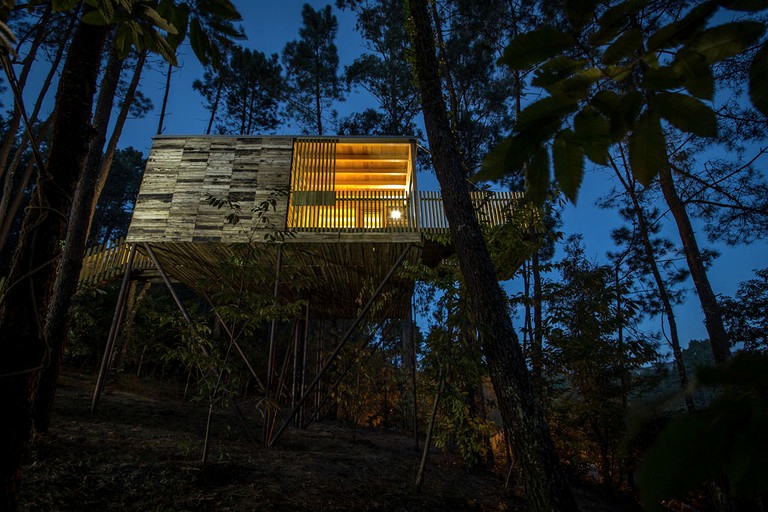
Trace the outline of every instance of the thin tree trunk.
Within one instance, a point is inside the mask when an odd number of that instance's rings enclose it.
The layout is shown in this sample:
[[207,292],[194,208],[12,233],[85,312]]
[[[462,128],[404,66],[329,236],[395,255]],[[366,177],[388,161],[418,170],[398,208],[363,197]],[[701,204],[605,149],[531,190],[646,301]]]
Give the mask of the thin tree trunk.
[[[621,179],[632,202],[637,221],[637,225],[646,259],[651,271],[667,321],[670,333],[670,342],[673,352],[673,356],[680,384],[682,389],[687,389],[689,381],[684,364],[675,315],[666,285],[661,275],[650,238],[650,231],[644,210],[640,203],[632,183]],[[692,395],[686,392],[685,397],[686,406],[689,411],[693,411],[695,407]],[[619,169],[613,168],[618,173]]]
[[434,41],[426,0],[409,0],[407,4],[411,17],[411,33],[415,69],[421,94],[425,124],[437,176],[442,190],[445,212],[449,222],[451,236],[465,281],[465,289],[473,320],[479,331],[481,342],[504,422],[511,428],[514,451],[519,460],[520,481],[524,484],[530,507],[534,512],[572,511],[578,510],[550,436],[543,413],[534,396],[533,388],[507,308],[507,298],[498,284],[495,270],[475,215],[456,143],[453,138],[441,92],[437,60],[435,56]]
[[50,413],[53,405],[67,331],[71,299],[77,288],[88,232],[84,227],[89,225],[93,191],[97,182],[108,125],[122,68],[123,61],[118,57],[116,49],[112,48],[102,80],[97,103],[92,122],[93,133],[86,160],[81,173],[70,209],[68,228],[51,299],[47,314],[44,337],[48,344],[49,352],[48,359],[40,375],[34,405],[34,425],[37,432],[47,432],[50,425]]
[[54,125],[47,169],[39,178],[23,223],[20,239],[14,255],[6,291],[0,306],[0,376],[0,410],[4,411],[4,435],[0,437],[0,476],[2,483],[0,509],[11,510],[15,508],[22,460],[29,442],[32,428],[33,392],[39,371],[47,361],[49,356],[43,332],[43,325],[51,297],[56,268],[55,263],[60,251],[60,241],[65,238],[68,214],[92,136],[90,120],[102,49],[109,30],[108,26],[89,25],[81,22],[75,34],[60,78],[56,101],[57,116]]
[[210,135],[215,119],[220,101],[222,89],[223,89],[223,74],[220,69],[218,72],[217,88],[213,104],[211,107],[211,116],[210,116],[206,131],[206,135]]
[[156,134],[161,135],[164,129],[164,123],[170,87],[173,68],[173,64],[169,63],[167,72],[164,92],[160,114],[160,116]]
[[543,353],[542,292],[542,285],[539,252],[537,247],[532,255],[531,262],[531,266],[533,286],[533,330],[531,340],[531,345],[532,377],[535,385],[542,393],[543,371]]
[[725,329],[720,308],[709,281],[703,259],[696,240],[694,231],[684,204],[677,193],[670,168],[666,166],[660,170],[659,176],[662,192],[677,225],[683,246],[686,259],[705,317],[705,324],[714,358],[718,365],[730,360],[729,337]]
[[426,464],[431,446],[431,441],[440,400],[444,387],[445,381],[443,375],[443,369],[440,365],[438,380],[438,385],[428,426],[426,435],[425,444],[419,466],[415,483],[415,488],[416,492],[420,492],[423,481]]
[[[22,69],[18,79],[18,87],[20,92],[23,92],[25,87],[27,78],[36,59],[37,52],[45,36],[51,16],[52,6],[48,4],[45,9],[39,20],[36,32],[32,42],[29,47],[28,52],[22,63]],[[13,113],[9,121],[5,136],[0,147],[0,176],[5,172],[10,172],[10,168],[6,169],[8,158],[15,142],[22,115],[22,106],[15,103]],[[44,94],[45,88],[40,94]],[[1,213],[5,209],[0,209]],[[58,67],[58,61],[55,66]]]
[[[24,199],[24,193],[29,183],[36,165],[35,158],[30,158],[26,166],[15,194],[13,192],[12,183],[8,183],[7,187],[4,191],[3,201],[8,197],[13,197],[12,201],[7,205],[7,209],[4,216],[0,215],[2,222],[0,229],[0,250],[2,250],[7,242],[18,211]],[[42,138],[53,120],[55,112],[43,124],[38,137],[38,141]],[[21,159],[19,155],[18,162],[15,156],[12,163],[13,172],[5,177],[12,180],[15,169],[19,164]],[[22,141],[27,141],[26,136]]]
[[[25,177],[14,196],[13,191],[13,176],[20,163],[24,150],[29,142],[29,134],[25,133],[18,148],[11,164],[6,172],[3,196],[0,200],[0,222],[3,226],[0,236],[0,251],[4,246],[12,223],[22,199],[23,193],[31,176],[31,170],[25,173]],[[73,14],[65,36],[60,43],[47,75],[41,85],[39,94],[32,112],[29,117],[30,123],[35,124],[53,79],[57,75],[58,69],[68,42],[73,31],[78,17]],[[38,141],[43,137],[47,130],[47,124],[39,130]],[[46,123],[52,122],[55,115],[55,111],[49,117]],[[7,155],[2,160],[4,169],[7,161]],[[17,129],[13,129],[14,134]]]

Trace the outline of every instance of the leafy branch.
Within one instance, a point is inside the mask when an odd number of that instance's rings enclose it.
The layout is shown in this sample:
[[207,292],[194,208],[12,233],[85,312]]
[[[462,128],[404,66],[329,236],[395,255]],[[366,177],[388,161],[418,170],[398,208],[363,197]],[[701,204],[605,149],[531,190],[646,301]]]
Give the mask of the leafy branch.
[[[711,22],[721,9],[754,13],[768,7],[767,1],[708,0],[693,8],[682,17],[663,26],[646,36],[634,25],[649,3],[645,0],[626,0],[602,12],[590,34],[581,38],[576,35],[587,32],[588,13],[595,12],[601,2],[565,0],[566,30],[544,27],[519,35],[510,42],[499,62],[516,72],[536,68],[531,84],[546,91],[549,95],[523,109],[516,120],[514,132],[487,156],[476,179],[495,180],[523,171],[526,177],[526,194],[535,203],[542,204],[548,192],[551,162],[558,183],[568,199],[575,202],[583,179],[585,157],[597,165],[608,165],[610,146],[626,140],[633,176],[643,185],[649,185],[662,167],[668,164],[667,143],[662,121],[683,132],[705,138],[715,138],[718,134],[716,111],[703,101],[711,102],[716,92],[712,66],[724,59],[750,51],[760,44],[751,61],[749,77],[749,94],[754,107],[768,116],[768,43],[760,42],[765,32],[765,24],[760,21],[738,21],[716,25]],[[589,53],[594,58],[582,58]]]

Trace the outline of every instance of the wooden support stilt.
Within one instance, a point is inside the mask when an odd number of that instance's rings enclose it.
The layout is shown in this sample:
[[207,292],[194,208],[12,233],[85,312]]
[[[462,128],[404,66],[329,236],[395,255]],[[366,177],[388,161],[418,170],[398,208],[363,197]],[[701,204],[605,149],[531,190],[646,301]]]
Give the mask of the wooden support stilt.
[[[301,379],[300,384],[299,397],[304,396],[306,387],[306,374],[308,358],[308,351],[310,332],[311,327],[310,320],[310,303],[308,299],[305,315],[305,325],[302,352]],[[297,425],[302,426],[305,416],[304,411],[304,406],[298,408],[299,413],[298,418]],[[297,408],[298,403],[294,403],[292,410]]]
[[94,413],[104,387],[109,369],[109,365],[112,359],[112,353],[122,319],[125,309],[125,301],[129,286],[131,275],[131,271],[136,252],[136,245],[134,244],[131,248],[123,279],[119,293],[113,319],[99,372],[90,407],[90,412]]
[[[265,386],[257,374],[246,355],[235,339],[234,333],[231,330],[221,318],[218,312],[213,312],[219,320],[219,323],[225,331],[233,344],[233,345],[248,369],[251,375],[255,380],[259,386],[261,391],[265,391]],[[210,299],[206,297],[206,299],[213,308]]]
[[[262,445],[268,446],[274,418],[274,414],[270,408],[270,401],[272,397],[272,388],[275,359],[275,338],[277,326],[277,318],[273,318],[271,322],[268,359],[267,364],[267,375],[265,381],[264,421],[262,427]],[[278,245],[273,296],[274,303],[276,304],[278,299],[280,275],[282,264],[282,245]]]
[[411,342],[410,346],[412,363],[411,367],[412,377],[413,412],[414,438],[414,443],[415,451],[419,452],[419,439],[418,416],[417,380],[417,360],[414,329],[415,323],[413,309],[413,305],[411,305],[410,311],[411,333]]
[[358,316],[348,329],[343,337],[325,363],[320,372],[312,381],[298,403],[292,410],[289,416],[283,423],[270,442],[269,447],[278,440],[289,424],[294,417],[299,407],[301,407],[308,397],[310,393],[314,390],[323,374],[327,371],[343,348],[346,343],[380,295],[391,277],[400,266],[411,249],[414,244],[408,244],[404,250],[360,312]]
[[421,487],[423,483],[425,469],[431,445],[431,440],[433,432],[440,399],[444,386],[444,378],[442,365],[439,366],[438,386],[429,423],[422,456],[415,483],[415,488],[416,492],[420,492]]
[[[144,247],[153,263],[158,271],[172,296],[179,310],[188,324],[192,324],[191,318],[184,307],[173,286],[167,274],[162,266],[159,262],[154,252],[149,244],[143,243]],[[203,346],[203,350],[206,356],[208,356],[207,350]]]
[[292,341],[292,373],[290,397],[290,407],[293,408],[296,403],[298,362],[299,338],[301,332],[298,319],[295,325],[294,334]]

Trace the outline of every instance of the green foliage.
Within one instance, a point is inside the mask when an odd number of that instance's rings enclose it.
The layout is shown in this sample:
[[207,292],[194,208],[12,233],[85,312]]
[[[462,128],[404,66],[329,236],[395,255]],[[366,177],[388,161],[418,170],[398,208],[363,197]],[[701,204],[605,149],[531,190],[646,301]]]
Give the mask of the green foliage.
[[575,44],[575,40],[571,36],[556,29],[544,27],[518,36],[505,48],[503,56],[499,59],[499,63],[505,64],[514,70],[526,70],[554,57],[561,54]]
[[[440,381],[437,375],[442,367],[443,391],[440,399],[438,419],[434,436],[436,446],[441,447],[454,446],[464,461],[471,466],[481,463],[488,453],[488,438],[496,429],[480,409],[485,407],[482,391],[483,379],[488,374],[482,363],[479,344],[465,319],[461,319],[461,311],[438,310],[434,314],[439,315],[448,314],[443,323],[433,323],[426,339],[427,353],[424,357],[424,362],[436,391]],[[450,309],[460,307],[460,301],[455,289],[448,291],[439,301],[441,305]]]
[[110,321],[110,316],[114,307],[115,289],[86,288],[79,291],[73,298],[73,304],[71,309],[69,329],[65,351],[65,358],[70,363],[82,366],[88,366],[97,364],[101,349],[107,338]]
[[245,39],[245,35],[240,28],[236,28],[233,23],[241,20],[241,16],[230,0],[197,0],[189,5],[191,17],[188,22],[189,26],[189,41],[195,55],[203,66],[210,66],[216,69],[220,68],[225,49],[231,45],[233,40]]
[[[234,28],[232,22],[241,20],[241,16],[230,0],[195,0],[191,2],[178,2],[174,0],[118,0],[86,0],[87,8],[81,19],[86,23],[100,25],[116,25],[118,29],[115,39],[116,48],[121,58],[127,57],[133,47],[138,51],[150,50],[172,64],[177,65],[176,51],[185,38],[189,29],[190,43],[197,58],[205,66],[219,67],[223,48],[233,39],[243,39],[244,35],[241,30]],[[53,0],[53,11],[73,10],[80,2],[70,0]]]
[[[533,181],[526,189],[536,204],[542,204],[543,165],[548,163],[542,152],[551,142],[556,175],[566,196],[575,202],[584,165],[577,165],[579,150],[569,148],[571,144],[579,146],[582,154],[598,165],[607,165],[609,147],[622,141],[629,135],[630,161],[635,179],[647,186],[667,162],[667,140],[661,119],[680,131],[707,138],[715,137],[718,133],[715,113],[710,106],[696,98],[712,101],[715,92],[712,65],[745,52],[763,37],[766,28],[762,21],[749,20],[712,24],[720,7],[756,11],[761,2],[750,3],[706,1],[692,8],[680,18],[669,21],[646,32],[639,29],[631,21],[652,8],[645,0],[625,0],[599,14],[596,30],[586,27],[586,18],[577,12],[585,2],[566,2],[564,7],[568,26],[562,29],[541,28],[516,36],[508,45],[500,62],[515,71],[537,68],[531,84],[542,88],[550,95],[525,108],[518,117],[513,133],[486,157],[477,179],[494,180],[525,170],[527,179]],[[764,84],[768,71],[768,51],[764,45],[753,57],[750,75],[750,93],[755,107],[768,116]]]
[[[283,243],[286,238],[295,238],[295,233],[289,230],[279,230],[273,216],[276,212],[278,201],[287,197],[290,192],[286,189],[272,189],[264,200],[254,204],[249,211],[252,215],[252,221],[250,226],[244,229],[249,240],[253,240],[256,233],[262,234],[263,240],[268,243]],[[225,216],[226,222],[234,226],[240,223],[242,216],[242,209],[239,202],[233,200],[229,197],[220,198],[207,193],[205,202],[218,209],[230,210]]]
[[428,315],[431,319],[420,364],[424,368],[422,382],[428,383],[430,394],[428,401],[432,402],[442,380],[443,389],[440,399],[434,437],[437,446],[455,448],[468,465],[474,466],[483,463],[489,455],[489,437],[499,429],[487,417],[488,404],[483,393],[483,387],[488,377],[487,369],[482,359],[479,336],[471,321],[462,293],[459,268],[455,259],[451,258],[442,262],[437,268],[406,266],[409,276],[421,280],[417,294],[421,298],[417,306],[422,314]]
[[765,42],[755,56],[752,62],[749,73],[750,83],[749,92],[751,101],[757,109],[764,113],[768,112],[768,93],[767,89],[764,85],[768,83],[768,42]]
[[594,264],[586,259],[578,238],[570,238],[566,246],[566,257],[555,266],[560,271],[560,281],[545,281],[543,288],[545,303],[544,337],[547,342],[545,372],[549,387],[547,392],[556,442],[561,445],[563,456],[574,466],[595,463],[608,486],[619,484],[615,479],[626,463],[621,447],[626,435],[624,420],[629,396],[646,383],[633,371],[654,361],[658,358],[654,340],[637,331],[640,314],[638,307],[631,299],[625,282],[616,283],[615,269]]
[[706,408],[673,419],[659,436],[647,454],[639,472],[641,496],[646,511],[659,510],[662,499],[684,496],[687,492],[708,481],[717,480],[724,474],[734,496],[755,497],[767,490],[768,472],[763,459],[768,451],[768,438],[765,434],[768,428],[768,355],[744,352],[734,357],[732,361],[717,368],[703,369],[697,374],[698,385],[705,388],[721,387],[722,394]]
[[648,186],[653,180],[661,167],[667,165],[666,143],[658,115],[649,110],[640,116],[628,141],[629,159],[632,172],[639,183]]
[[378,109],[367,109],[343,120],[339,129],[339,134],[358,135],[419,135],[419,130],[413,122],[419,112],[419,97],[409,66],[402,65],[406,59],[407,35],[405,31],[404,11],[398,0],[382,0],[369,2],[337,2],[337,6],[353,10],[357,16],[357,29],[365,39],[371,52],[363,54],[345,69],[344,76],[347,86],[360,88],[371,94],[378,103]]
[[556,136],[553,143],[552,154],[555,177],[562,190],[566,197],[571,198],[575,203],[584,175],[584,165],[583,160],[584,152],[580,145],[574,141],[573,131],[568,130],[564,130]]
[[229,58],[225,60],[217,71],[207,70],[202,80],[195,80],[192,87],[202,94],[208,103],[207,108],[212,111],[215,109],[221,122],[217,125],[218,132],[250,135],[267,132],[276,128],[278,121],[278,102],[284,98],[284,82],[276,53],[268,57],[262,52],[236,46],[228,50]]
[[743,343],[744,350],[751,351],[768,351],[768,268],[755,270],[755,278],[740,283],[735,297],[726,297],[721,300],[724,318],[733,344]]

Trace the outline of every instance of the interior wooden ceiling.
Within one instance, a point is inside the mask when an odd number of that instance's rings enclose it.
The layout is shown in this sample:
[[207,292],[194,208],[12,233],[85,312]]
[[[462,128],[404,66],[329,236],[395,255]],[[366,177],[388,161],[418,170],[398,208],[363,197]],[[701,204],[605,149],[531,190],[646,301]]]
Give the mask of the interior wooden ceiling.
[[335,187],[337,191],[356,190],[406,190],[409,183],[411,148],[409,143],[379,143],[339,142],[336,147],[336,178]]

